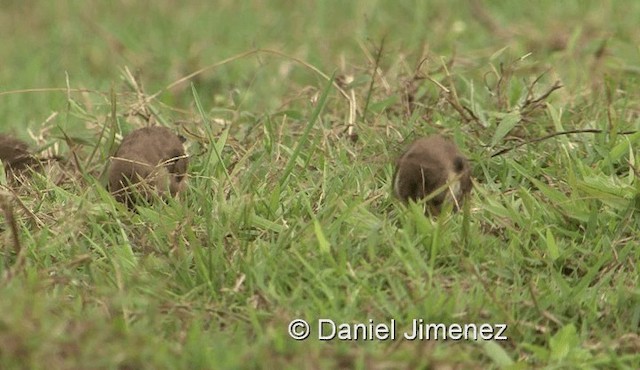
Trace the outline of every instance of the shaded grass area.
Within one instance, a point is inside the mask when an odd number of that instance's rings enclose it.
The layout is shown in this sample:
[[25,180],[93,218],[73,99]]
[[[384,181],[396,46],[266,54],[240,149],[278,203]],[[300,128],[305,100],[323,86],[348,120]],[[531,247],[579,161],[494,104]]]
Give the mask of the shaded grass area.
[[[0,73],[4,85],[0,97],[3,130],[27,139],[46,156],[57,154],[65,157],[15,190],[3,185],[3,201],[11,203],[20,231],[21,246],[14,251],[11,232],[5,225],[1,234],[0,359],[4,367],[99,368],[343,368],[525,368],[529,367],[638,368],[640,295],[638,288],[639,194],[637,154],[640,107],[636,21],[640,13],[636,2],[535,2],[501,6],[479,2],[352,2],[320,1],[310,5],[259,1],[180,4],[170,0],[147,2],[122,1],[88,5],[74,0],[63,4],[3,2],[0,31],[13,34],[0,51],[7,65]],[[178,199],[129,213],[104,190],[104,169],[120,135],[151,121],[168,125],[187,137],[191,156],[188,189]],[[427,220],[418,205],[402,206],[390,196],[393,162],[411,139],[437,131],[452,137],[471,160],[476,184],[468,211]],[[405,331],[414,318],[436,323],[507,323],[508,341],[319,341],[313,337],[299,343],[287,336],[287,326],[294,317],[308,320],[315,331],[321,317],[345,323],[395,322]],[[535,142],[544,135],[573,130],[600,131],[561,135]],[[16,92],[16,90],[55,87],[58,91]],[[182,83],[173,83],[202,68],[207,69]]]

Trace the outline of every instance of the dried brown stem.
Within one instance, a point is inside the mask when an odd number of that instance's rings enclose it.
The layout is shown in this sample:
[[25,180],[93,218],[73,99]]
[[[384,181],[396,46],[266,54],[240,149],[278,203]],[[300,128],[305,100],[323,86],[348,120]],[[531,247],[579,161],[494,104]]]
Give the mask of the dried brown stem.
[[[552,133],[545,136],[522,142],[511,147],[502,149],[492,154],[491,158],[498,156],[513,150],[522,146],[534,143],[543,141],[557,136],[573,134],[592,133],[603,133],[606,131],[599,129],[577,129],[575,130],[571,130],[559,132]],[[630,135],[635,133],[638,131],[625,131],[616,133],[619,135]]]
[[[527,110],[531,111],[535,109],[555,91],[563,87],[562,83],[560,81],[556,81],[547,91],[537,98],[533,98],[533,96],[529,96],[523,104],[521,109],[523,112]],[[533,82],[530,88],[530,92],[534,86],[544,74],[542,74]]]

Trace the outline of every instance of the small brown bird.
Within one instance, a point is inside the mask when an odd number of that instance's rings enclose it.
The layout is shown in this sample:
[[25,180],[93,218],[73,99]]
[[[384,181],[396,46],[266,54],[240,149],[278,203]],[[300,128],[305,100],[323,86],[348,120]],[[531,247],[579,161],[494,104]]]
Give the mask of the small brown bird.
[[12,178],[17,175],[22,173],[30,167],[40,163],[32,154],[27,143],[14,137],[4,134],[0,134],[0,158],[5,168],[5,172],[8,178]]
[[471,190],[472,185],[468,160],[462,155],[454,143],[439,135],[435,135],[419,139],[412,143],[406,152],[399,158],[394,176],[393,186],[395,195],[406,203],[410,200],[417,201],[428,196],[436,190],[442,190],[428,201],[428,208],[425,213],[430,211],[434,214],[438,214],[444,201],[451,198],[454,202],[456,211],[460,209],[465,198]]
[[188,161],[181,138],[165,127],[154,126],[135,130],[125,137],[111,160],[108,176],[108,188],[117,200],[132,208],[137,198],[136,193],[149,203],[153,198],[154,194],[165,198],[168,192],[173,197],[186,186],[186,176]]

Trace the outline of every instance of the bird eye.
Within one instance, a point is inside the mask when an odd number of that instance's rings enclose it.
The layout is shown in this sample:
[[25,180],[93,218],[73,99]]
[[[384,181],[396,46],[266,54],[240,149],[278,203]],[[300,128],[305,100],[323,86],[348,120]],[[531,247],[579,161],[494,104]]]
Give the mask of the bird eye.
[[456,173],[459,173],[463,171],[465,163],[464,164],[464,159],[460,157],[456,157],[454,160],[454,169]]

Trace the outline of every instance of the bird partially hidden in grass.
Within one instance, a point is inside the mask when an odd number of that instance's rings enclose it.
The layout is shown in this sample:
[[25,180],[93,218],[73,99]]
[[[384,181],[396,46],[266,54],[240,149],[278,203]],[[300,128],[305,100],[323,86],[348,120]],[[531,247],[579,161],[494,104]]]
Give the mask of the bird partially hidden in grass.
[[12,181],[25,175],[29,169],[34,167],[40,164],[40,162],[32,153],[27,143],[10,135],[4,134],[0,134],[0,159],[2,162],[5,169],[5,173],[8,180]]
[[186,175],[188,164],[188,160],[183,144],[184,139],[180,137],[167,128],[158,126],[137,129],[125,136],[118,149],[112,158],[108,174],[108,189],[118,201],[125,204],[131,209],[142,200],[150,204],[155,197],[167,198],[169,195],[174,196],[184,189],[186,185]]
[[406,151],[398,160],[394,176],[393,187],[395,195],[407,204],[410,200],[417,202],[426,198],[425,214],[439,214],[445,201],[449,200],[454,203],[454,210],[459,210],[472,187],[469,162],[460,152],[453,142],[439,135],[434,135],[419,139],[412,143]]

